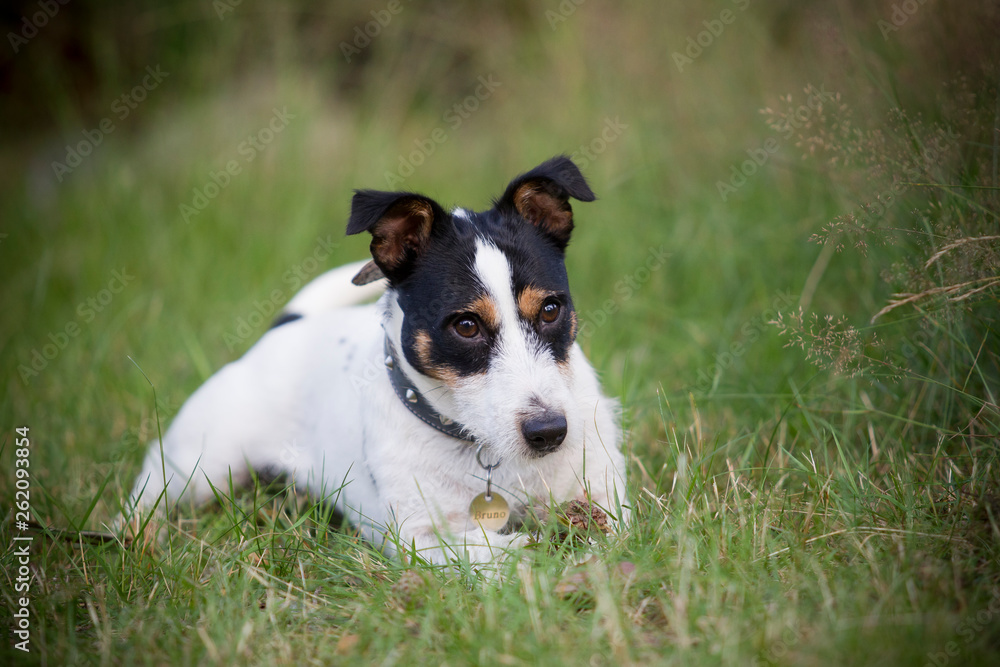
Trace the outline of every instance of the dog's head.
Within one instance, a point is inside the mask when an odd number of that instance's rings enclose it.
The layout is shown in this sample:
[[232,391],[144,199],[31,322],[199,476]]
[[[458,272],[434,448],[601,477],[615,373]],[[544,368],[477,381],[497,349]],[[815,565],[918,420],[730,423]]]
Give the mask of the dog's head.
[[458,208],[449,213],[428,197],[412,193],[363,190],[355,193],[347,234],[370,231],[373,262],[354,279],[359,284],[385,276],[390,284],[387,330],[408,365],[418,375],[412,379],[441,413],[463,424],[472,435],[505,459],[541,457],[558,449],[566,437],[573,437],[584,415],[574,414],[570,357],[578,328],[564,263],[564,253],[574,225],[569,198],[592,202],[595,197],[576,165],[567,157],[557,157],[514,179],[490,210],[477,213]]

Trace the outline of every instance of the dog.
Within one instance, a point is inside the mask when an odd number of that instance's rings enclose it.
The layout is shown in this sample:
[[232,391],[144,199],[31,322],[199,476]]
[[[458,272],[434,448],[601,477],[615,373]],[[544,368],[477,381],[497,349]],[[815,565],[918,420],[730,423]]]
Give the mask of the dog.
[[127,506],[131,514],[185,498],[198,505],[214,498],[214,489],[248,481],[253,470],[287,475],[297,487],[328,501],[370,542],[389,554],[414,551],[431,562],[492,562],[528,538],[515,530],[528,511],[580,499],[604,509],[621,528],[627,521],[626,473],[616,401],[603,395],[596,375],[575,340],[578,326],[563,258],[575,223],[570,198],[589,203],[596,197],[572,160],[560,155],[515,178],[487,212],[456,208],[448,212],[429,197],[414,193],[356,190],[346,234],[371,233],[371,259],[327,271],[294,295],[268,332],[239,359],[220,369],[185,402],[161,442],[152,442]]

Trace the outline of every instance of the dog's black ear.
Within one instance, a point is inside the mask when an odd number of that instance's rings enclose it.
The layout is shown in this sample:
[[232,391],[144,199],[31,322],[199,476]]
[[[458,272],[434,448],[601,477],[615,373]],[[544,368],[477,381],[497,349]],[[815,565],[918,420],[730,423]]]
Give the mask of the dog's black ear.
[[368,231],[372,236],[370,247],[374,265],[366,265],[352,281],[359,286],[386,276],[392,284],[404,279],[412,269],[414,263],[426,248],[434,223],[444,217],[444,212],[437,203],[421,195],[402,192],[386,192],[370,190],[357,190],[352,200],[352,209],[346,232],[350,235]]
[[547,235],[562,251],[566,248],[574,225],[572,209],[568,201],[570,197],[586,202],[594,201],[596,198],[578,167],[567,156],[559,156],[549,160],[512,181],[496,205],[498,209],[512,209]]

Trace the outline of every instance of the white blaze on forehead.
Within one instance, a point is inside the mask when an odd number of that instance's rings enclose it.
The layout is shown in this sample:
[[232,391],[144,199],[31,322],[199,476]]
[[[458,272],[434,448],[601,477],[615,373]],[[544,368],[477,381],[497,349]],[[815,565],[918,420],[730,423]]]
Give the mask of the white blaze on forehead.
[[475,270],[480,280],[497,307],[500,318],[501,328],[511,332],[511,325],[517,330],[518,312],[513,292],[513,282],[510,267],[506,257],[496,246],[481,238],[476,238]]
[[471,427],[478,441],[488,445],[501,460],[518,459],[530,455],[522,432],[523,418],[516,415],[553,413],[566,415],[568,423],[574,423],[572,396],[567,379],[531,328],[521,319],[516,299],[511,267],[506,255],[486,239],[477,237],[473,269],[499,319],[498,344],[490,357],[489,372],[470,377],[463,389],[453,394],[459,421]]
[[456,207],[452,212],[452,216],[462,218],[466,220],[471,220],[471,217],[468,211],[460,207]]

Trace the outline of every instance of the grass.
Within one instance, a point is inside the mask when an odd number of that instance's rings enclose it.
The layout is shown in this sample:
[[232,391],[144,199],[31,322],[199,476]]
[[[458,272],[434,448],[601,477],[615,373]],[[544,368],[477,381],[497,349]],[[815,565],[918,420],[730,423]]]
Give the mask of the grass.
[[[892,10],[851,3],[748,7],[682,72],[671,56],[733,2],[683,8],[581,6],[551,28],[545,8],[406,7],[351,64],[337,46],[383,7],[259,10],[243,4],[224,16],[172,3],[117,17],[75,14],[96,82],[79,95],[59,91],[79,77],[79,63],[49,67],[57,32],[45,30],[9,65],[20,80],[42,82],[7,112],[27,129],[2,145],[1,345],[5,383],[0,403],[0,497],[15,499],[16,427],[30,427],[31,515],[41,529],[23,533],[9,521],[1,526],[4,627],[14,629],[19,566],[14,537],[30,534],[30,654],[19,653],[9,630],[0,651],[20,664],[995,664],[1000,636],[997,291],[940,290],[997,277],[996,241],[972,241],[997,229],[996,52],[986,18],[925,6],[885,40],[877,24]],[[539,546],[516,553],[498,579],[464,568],[434,568],[386,558],[332,522],[324,506],[280,486],[220,490],[220,503],[171,516],[159,540],[126,545],[93,537],[118,512],[148,443],[209,374],[250,347],[298,282],[367,252],[364,240],[342,237],[352,187],[380,187],[438,126],[447,135],[401,185],[450,203],[484,208],[512,176],[559,152],[576,153],[600,200],[580,206],[567,262],[581,321],[592,323],[580,343],[623,406],[634,521],[622,535],[585,541],[543,526]],[[49,167],[157,62],[171,74],[61,183]],[[841,95],[791,134],[780,129],[784,110],[804,102],[809,84]],[[772,137],[778,149],[724,201],[716,185]],[[231,159],[243,167],[188,223],[181,211]],[[444,118],[490,73],[502,84],[455,128]],[[239,146],[285,107],[294,116],[249,163]],[[905,181],[885,213],[870,213],[878,195]],[[610,118],[622,129],[602,145],[596,141]],[[871,321],[901,291],[915,297]],[[655,271],[641,272],[652,252],[669,254]]]

